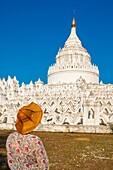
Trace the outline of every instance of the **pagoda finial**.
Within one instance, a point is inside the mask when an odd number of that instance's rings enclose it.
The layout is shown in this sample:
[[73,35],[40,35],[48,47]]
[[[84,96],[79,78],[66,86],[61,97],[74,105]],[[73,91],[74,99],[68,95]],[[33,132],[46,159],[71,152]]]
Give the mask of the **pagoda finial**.
[[76,27],[75,14],[75,10],[74,8],[73,15],[72,23],[71,27]]
[[76,27],[75,17],[74,19],[73,17],[72,22],[71,28],[72,27]]

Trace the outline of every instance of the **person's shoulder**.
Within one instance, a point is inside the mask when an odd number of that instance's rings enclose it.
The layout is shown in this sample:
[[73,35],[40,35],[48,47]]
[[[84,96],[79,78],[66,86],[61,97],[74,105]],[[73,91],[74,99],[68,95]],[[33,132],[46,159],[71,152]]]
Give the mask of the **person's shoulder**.
[[8,141],[11,137],[12,138],[16,137],[20,135],[18,132],[12,132],[12,134],[11,132],[7,138]]
[[34,140],[41,140],[40,137],[36,136],[38,135],[29,134],[29,137]]
[[10,136],[18,136],[20,134],[17,132],[13,132],[8,135]]

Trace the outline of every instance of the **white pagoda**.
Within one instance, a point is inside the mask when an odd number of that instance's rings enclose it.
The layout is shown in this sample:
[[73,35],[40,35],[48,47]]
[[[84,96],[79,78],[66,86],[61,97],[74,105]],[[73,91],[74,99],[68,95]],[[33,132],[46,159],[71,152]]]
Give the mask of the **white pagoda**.
[[69,37],[65,43],[64,48],[63,48],[59,50],[57,55],[56,56],[56,61],[55,65],[49,68],[48,75],[48,84],[68,83],[76,83],[77,79],[81,78],[79,77],[81,76],[87,83],[91,83],[90,82],[98,84],[99,82],[99,72],[97,67],[92,65],[91,62],[91,58],[87,51],[84,47],[83,48],[81,42],[79,39],[76,34],[76,23],[74,19],[73,17],[73,19],[71,28],[71,32]]
[[65,43],[63,48],[59,50],[56,56],[56,63],[48,69],[48,84],[44,84],[40,79],[33,84],[32,80],[28,85],[22,83],[21,87],[16,78],[17,77],[12,78],[8,75],[8,80],[0,79],[0,129],[15,129],[15,126],[14,126],[18,109],[25,105],[26,105],[33,101],[37,103],[42,107],[43,111],[43,117],[41,123],[36,129],[41,131],[66,132],[86,132],[103,133],[107,133],[111,132],[109,124],[113,123],[113,84],[103,84],[101,81],[99,84],[99,71],[97,66],[92,65],[90,56],[87,51],[83,46],[76,33],[76,23],[73,17],[71,28],[71,32],[68,39]]

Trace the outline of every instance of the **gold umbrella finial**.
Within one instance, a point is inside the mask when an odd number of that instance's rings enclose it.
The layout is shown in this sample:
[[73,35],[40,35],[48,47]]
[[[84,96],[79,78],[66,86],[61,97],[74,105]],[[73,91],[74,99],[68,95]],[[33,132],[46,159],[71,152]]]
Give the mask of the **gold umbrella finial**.
[[72,20],[72,26],[70,27],[76,27],[76,23],[74,17]]
[[75,14],[75,10],[74,8],[73,15],[72,23],[71,27],[76,27]]

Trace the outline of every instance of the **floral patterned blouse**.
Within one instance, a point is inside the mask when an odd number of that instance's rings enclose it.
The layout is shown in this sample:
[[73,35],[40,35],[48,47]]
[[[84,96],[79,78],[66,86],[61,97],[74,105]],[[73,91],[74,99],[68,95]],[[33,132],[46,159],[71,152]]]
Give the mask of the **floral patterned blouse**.
[[8,137],[6,142],[7,158],[8,164],[10,169],[13,170],[49,170],[49,162],[45,149],[41,140],[38,136],[32,135],[31,134],[23,135],[17,132],[12,132]]

